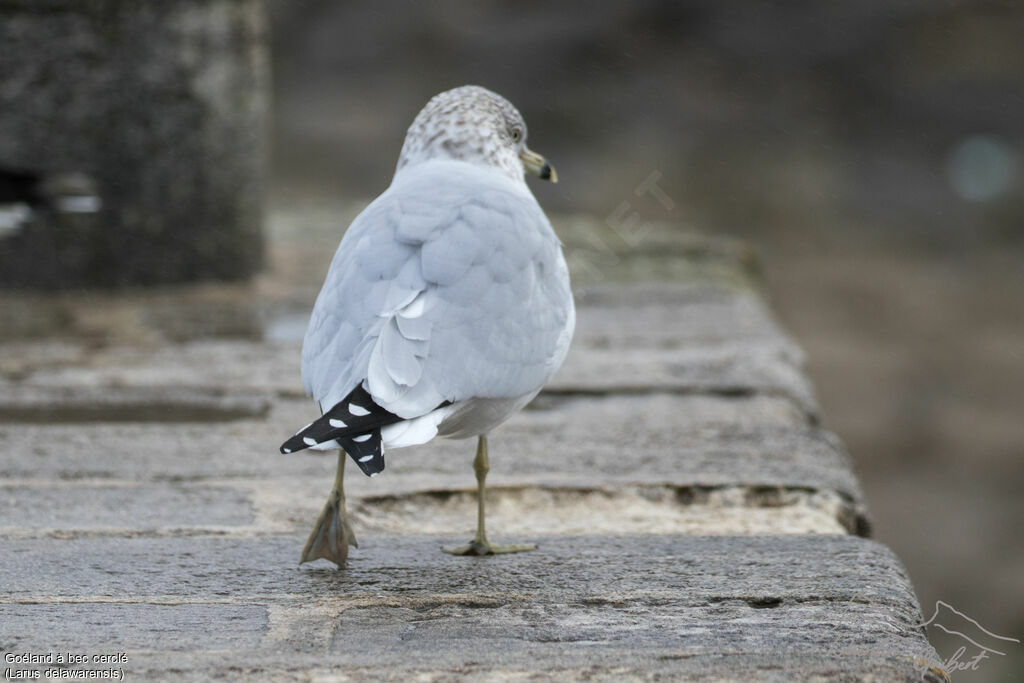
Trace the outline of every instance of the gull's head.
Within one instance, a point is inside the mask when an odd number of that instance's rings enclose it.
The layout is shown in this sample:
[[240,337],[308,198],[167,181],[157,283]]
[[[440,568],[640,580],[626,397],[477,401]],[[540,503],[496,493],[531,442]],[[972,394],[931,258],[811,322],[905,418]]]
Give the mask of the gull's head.
[[408,130],[396,171],[429,160],[455,160],[495,168],[520,181],[528,173],[557,183],[557,174],[542,156],[528,149],[526,144],[527,128],[522,116],[511,103],[499,95],[479,86],[464,86],[437,94],[419,113]]

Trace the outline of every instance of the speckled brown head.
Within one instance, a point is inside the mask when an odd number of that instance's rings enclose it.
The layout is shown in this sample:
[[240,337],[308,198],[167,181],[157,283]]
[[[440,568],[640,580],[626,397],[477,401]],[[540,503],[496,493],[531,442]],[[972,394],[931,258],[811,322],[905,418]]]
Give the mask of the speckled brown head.
[[527,128],[522,116],[509,101],[497,94],[479,86],[463,86],[439,94],[432,98],[419,113],[408,130],[396,171],[426,161],[443,159],[463,161],[499,169],[514,178],[522,181],[525,172],[557,183],[557,174],[542,156],[528,149],[526,145]]

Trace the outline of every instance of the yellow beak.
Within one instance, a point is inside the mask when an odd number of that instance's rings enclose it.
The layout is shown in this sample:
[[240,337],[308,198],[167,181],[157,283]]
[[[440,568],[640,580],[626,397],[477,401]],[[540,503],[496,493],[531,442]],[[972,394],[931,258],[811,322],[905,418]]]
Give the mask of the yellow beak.
[[520,157],[526,172],[553,183],[557,183],[558,177],[556,171],[546,160],[543,156],[528,149],[524,149]]

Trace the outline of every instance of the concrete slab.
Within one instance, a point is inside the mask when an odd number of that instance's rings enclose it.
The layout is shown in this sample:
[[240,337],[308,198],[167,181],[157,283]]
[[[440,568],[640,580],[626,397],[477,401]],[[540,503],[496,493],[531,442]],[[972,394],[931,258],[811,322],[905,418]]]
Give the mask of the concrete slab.
[[98,480],[64,482],[22,480],[0,483],[0,497],[3,501],[0,516],[0,537],[24,532],[63,534],[76,530],[130,529],[137,534],[168,527],[195,526],[248,525],[254,517],[246,492],[223,487],[174,485],[169,483],[149,484],[134,482]]
[[[266,605],[216,604],[190,604],[186,610],[173,605],[144,602],[57,602],[46,604],[0,604],[0,621],[17,626],[17,645],[6,643],[4,649],[11,652],[13,648],[34,652],[71,651],[89,655],[151,649],[176,652],[257,649],[267,628],[267,609]],[[99,668],[105,662],[90,662],[90,668]]]
[[[555,678],[558,672],[590,672],[599,677],[653,675],[734,677],[739,671],[775,680],[835,675],[921,681],[918,660],[934,664],[906,574],[893,555],[879,544],[848,536],[694,538],[675,534],[619,537],[565,536],[535,552],[496,558],[456,558],[440,553],[435,542],[418,539],[368,540],[345,572],[321,564],[294,569],[296,537],[249,539],[102,539],[55,541],[44,545],[0,540],[0,551],[11,560],[0,567],[0,580],[9,590],[0,607],[17,627],[3,638],[9,651],[47,651],[64,643],[62,630],[32,627],[56,609],[99,607],[98,615],[131,615],[123,621],[103,618],[103,628],[74,632],[75,646],[97,652],[120,642],[130,661],[125,671],[147,678],[173,660],[175,669],[212,677],[240,667],[260,677],[309,675],[308,666],[336,675],[401,680],[420,672],[446,676],[525,675]],[[211,640],[194,645],[161,634],[177,624],[188,624],[189,635],[211,633]],[[186,663],[165,653],[185,645],[195,651]],[[211,632],[226,627],[234,635],[223,653],[224,637]]]
[[[494,476],[531,475],[544,482],[575,477],[581,481],[595,467],[626,480],[653,478],[688,467],[696,456],[712,465],[719,454],[769,465],[777,458],[786,463],[773,477],[782,477],[795,461],[806,461],[809,473],[816,468],[831,485],[852,485],[853,477],[832,471],[835,465],[848,465],[836,442],[824,432],[806,424],[790,401],[772,397],[732,398],[660,394],[546,399],[512,418],[492,435]],[[316,413],[311,401],[296,399],[276,401],[268,419],[205,423],[195,422],[0,424],[0,474],[13,477],[103,477],[126,478],[238,476],[319,472],[316,462],[332,456],[298,454],[286,458],[277,453],[277,445]],[[469,441],[438,440],[427,445],[392,451],[388,460],[388,472],[467,473],[475,445]],[[731,469],[706,478],[712,485],[716,477],[729,484],[745,478]],[[768,443],[786,441],[768,455],[751,451],[758,439]],[[709,447],[712,452],[690,456],[679,450]]]
[[[818,414],[813,392],[801,371],[802,353],[778,327],[756,293],[713,282],[590,286],[578,292],[578,330],[565,365],[547,388],[550,393],[594,393],[667,391],[737,395],[763,394],[787,396],[811,415]],[[11,356],[2,367],[9,379],[0,393],[11,395],[6,412],[28,403],[17,395],[38,387],[90,390],[135,388],[139,391],[188,387],[214,392],[251,390],[258,396],[269,391],[288,396],[303,396],[299,366],[301,338],[309,308],[282,313],[299,318],[292,339],[268,343],[261,339],[203,339],[180,344],[124,343],[98,348],[35,347],[27,342],[10,344]],[[75,407],[89,397],[74,393],[49,392],[49,405]],[[135,332],[135,336],[146,340],[155,333]],[[5,404],[0,403],[0,420],[4,420]]]
[[[577,508],[583,515],[610,498],[630,513],[620,531],[684,530],[739,533],[776,528],[786,533],[851,531],[865,534],[868,526],[864,502],[847,457],[834,437],[806,424],[803,414],[790,400],[772,397],[733,398],[660,394],[542,399],[495,432],[491,438],[492,470],[489,480],[495,514],[507,516],[515,528],[572,531],[573,527],[551,527],[544,515],[574,521],[565,511]],[[334,455],[279,455],[274,448],[296,426],[309,421],[311,405],[303,400],[278,401],[270,420],[215,423],[115,423],[0,426],[0,475],[35,485],[51,480],[73,480],[95,487],[105,483],[132,492],[131,481],[158,486],[152,494],[169,501],[180,495],[158,487],[186,484],[220,487],[222,497],[204,494],[206,512],[189,517],[158,505],[146,510],[144,496],[120,518],[140,514],[133,527],[175,529],[205,515],[207,525],[228,524],[237,517],[230,500],[250,500],[269,528],[277,529],[283,520],[314,518],[333,479]],[[348,480],[348,496],[367,500],[362,510],[385,528],[400,529],[403,524],[427,532],[421,520],[459,521],[475,487],[471,464],[475,446],[472,442],[439,440],[427,445],[389,452],[384,475],[371,480],[354,473]],[[106,498],[81,497],[79,506],[60,499],[55,519],[106,519],[105,526],[130,531],[101,509]],[[34,519],[45,529],[46,514],[19,513],[18,520]],[[597,525],[607,533],[617,528],[612,514]],[[812,515],[802,520],[790,514],[799,509]],[[720,515],[717,524],[708,524],[713,511]],[[782,514],[765,516],[763,510],[773,508]],[[37,494],[21,492],[31,509],[30,500]],[[528,491],[544,490],[540,501]],[[744,517],[743,509],[763,512]],[[440,514],[442,506],[459,512]],[[70,523],[70,529],[91,528]],[[0,518],[0,526],[15,525]]]
[[[316,414],[299,383],[299,343],[309,307],[339,234],[335,212],[296,212],[271,230],[274,273],[250,288],[213,286],[116,298],[71,294],[52,299],[0,297],[0,314],[15,321],[0,334],[0,587],[0,650],[35,654],[61,650],[121,655],[118,671],[139,680],[455,680],[464,679],[941,680],[907,575],[890,551],[860,537],[870,530],[863,498],[842,444],[817,425],[817,408],[799,350],[778,327],[751,285],[757,277],[743,246],[656,227],[638,244],[610,244],[623,236],[591,220],[566,220],[561,227],[578,280],[579,326],[569,361],[548,390],[491,436],[488,524],[495,541],[537,541],[537,552],[490,558],[455,558],[439,552],[442,544],[465,541],[475,520],[473,443],[444,441],[388,453],[384,477],[346,477],[352,521],[360,543],[343,572],[323,561],[297,568],[299,551],[333,481],[334,455],[278,455],[277,445]],[[280,226],[302,231],[303,240],[283,240]],[[670,282],[636,283],[653,271]],[[596,260],[593,236],[609,242]]]
[[184,387],[171,385],[149,386],[125,386],[89,383],[60,386],[44,386],[22,383],[4,385],[0,394],[0,423],[37,423],[54,424],[112,422],[223,422],[246,418],[260,418],[270,410],[270,398],[253,392],[243,393],[222,388]]

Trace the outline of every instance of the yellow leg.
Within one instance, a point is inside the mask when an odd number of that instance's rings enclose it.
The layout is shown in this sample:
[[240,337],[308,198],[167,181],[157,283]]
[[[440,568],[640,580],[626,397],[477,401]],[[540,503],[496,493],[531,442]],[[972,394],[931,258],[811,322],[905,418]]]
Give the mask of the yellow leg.
[[345,509],[344,480],[345,462],[348,456],[343,450],[339,450],[336,478],[327,502],[302,552],[300,564],[322,558],[330,560],[340,567],[344,567],[347,559],[349,545],[357,546],[356,538],[350,527]]
[[485,487],[486,477],[489,471],[489,456],[486,436],[480,435],[478,442],[478,447],[474,461],[474,469],[477,481],[478,513],[478,521],[476,534],[470,543],[460,546],[445,546],[441,549],[447,553],[457,555],[474,555],[478,556],[522,552],[536,549],[536,545],[532,544],[508,545],[494,545],[487,540],[485,524]]

